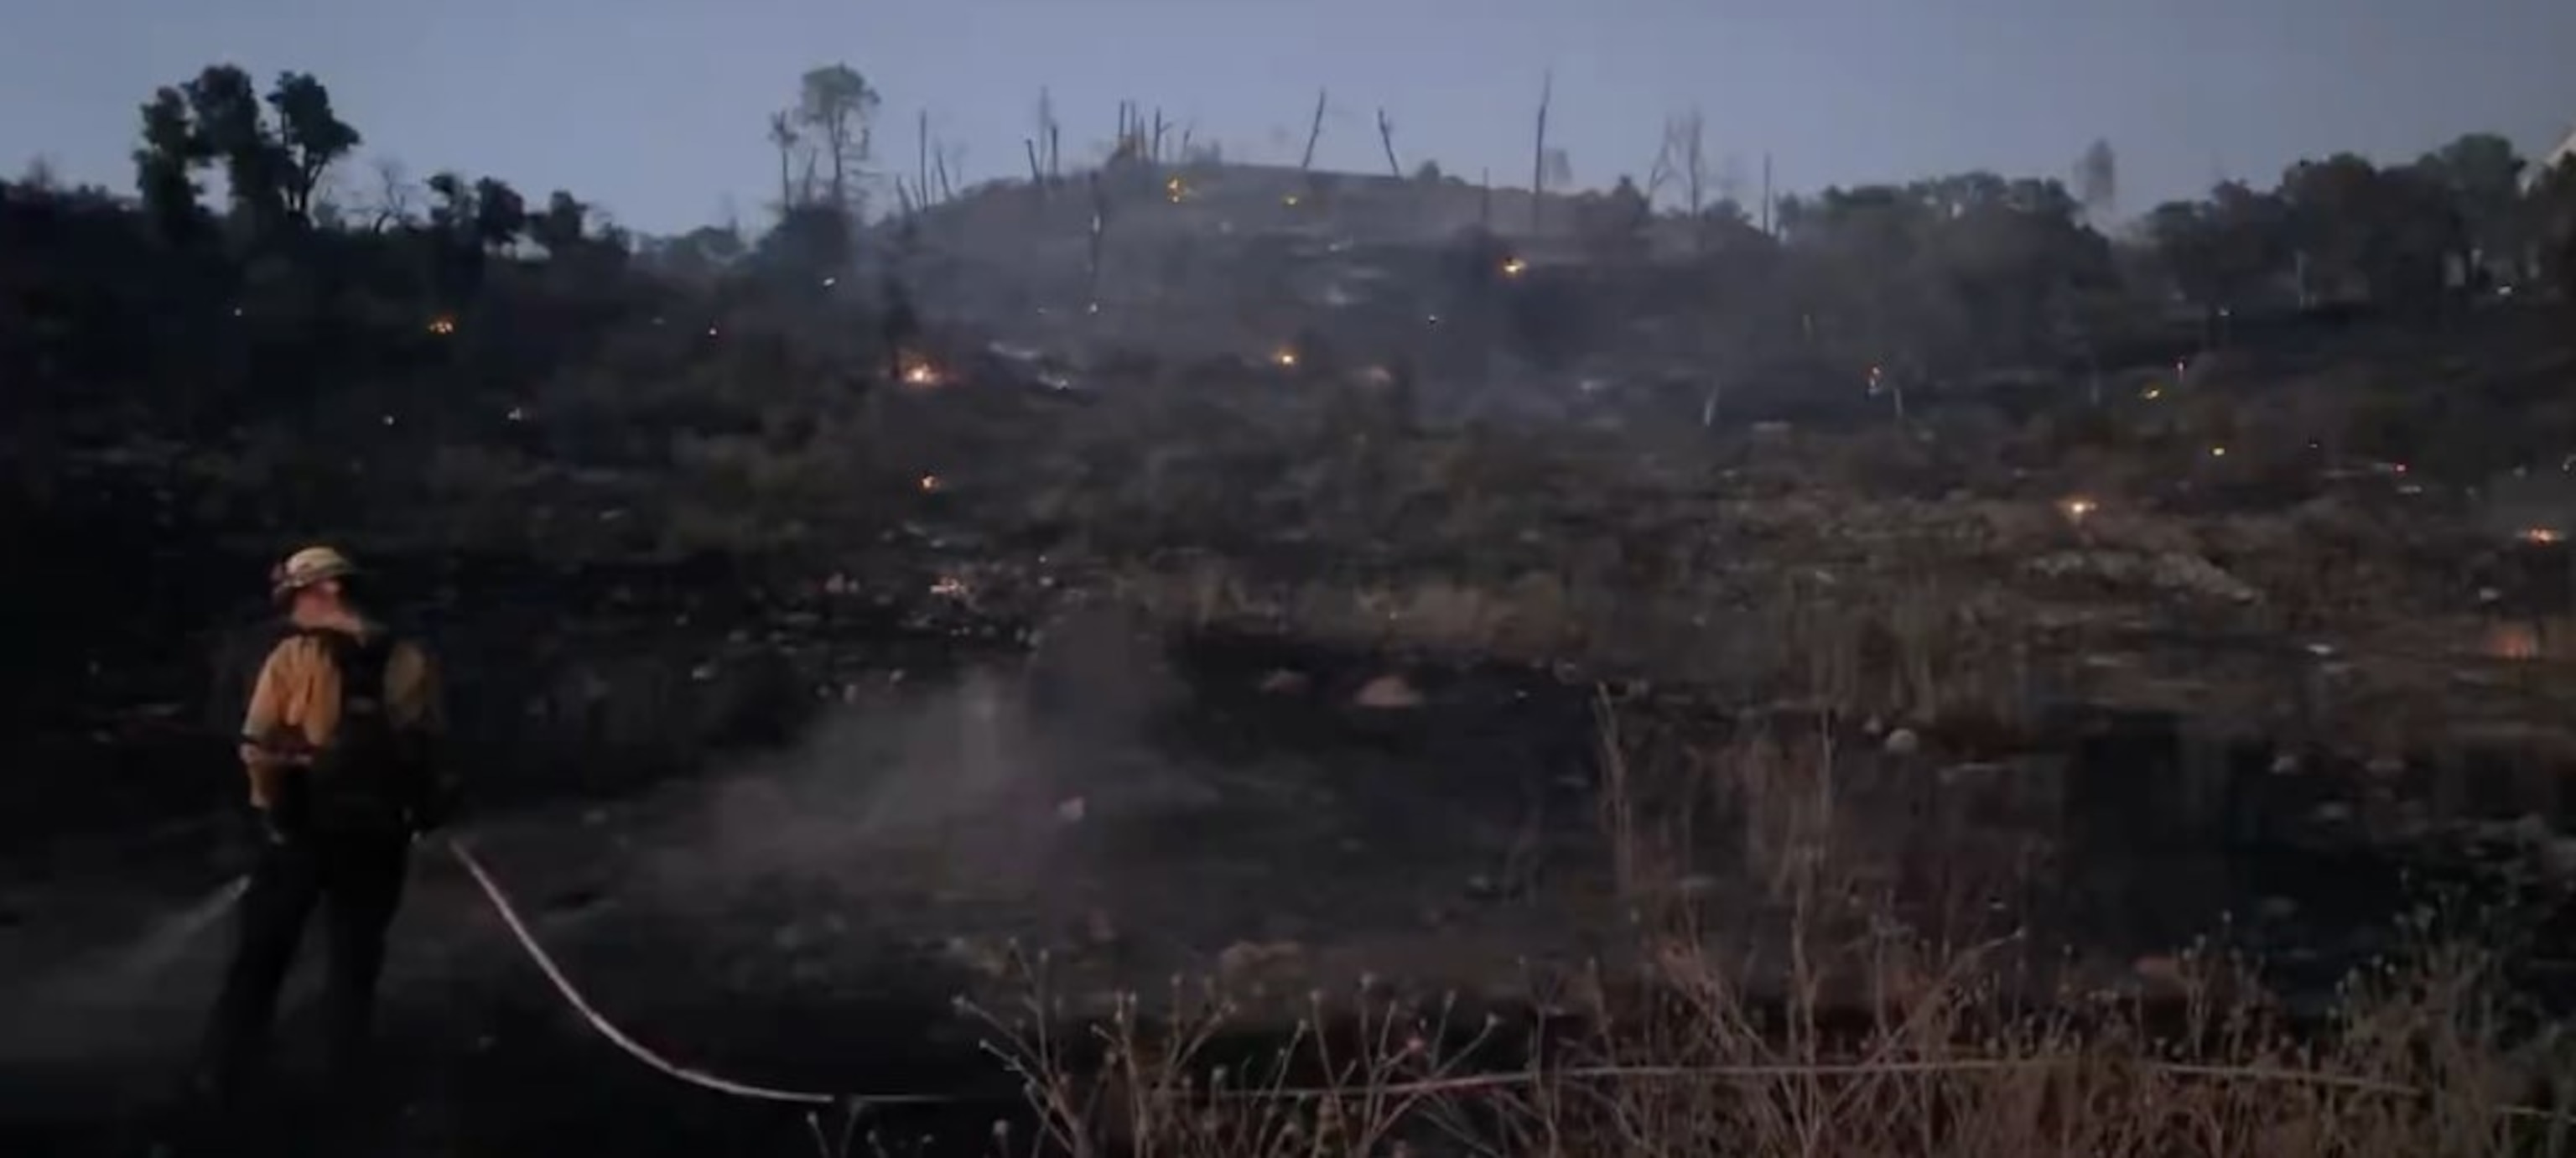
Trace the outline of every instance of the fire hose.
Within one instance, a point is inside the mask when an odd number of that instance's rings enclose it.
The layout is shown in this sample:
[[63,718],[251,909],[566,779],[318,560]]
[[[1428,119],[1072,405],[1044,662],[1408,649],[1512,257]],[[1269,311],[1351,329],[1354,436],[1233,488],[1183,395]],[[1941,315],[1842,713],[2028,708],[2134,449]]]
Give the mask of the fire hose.
[[[634,1060],[672,1079],[716,1093],[749,1100],[806,1107],[805,1122],[823,1155],[836,1153],[823,1136],[822,1110],[837,1106],[843,1113],[845,1135],[865,1109],[878,1106],[954,1104],[962,1099],[940,1094],[843,1094],[768,1086],[736,1080],[678,1063],[640,1043],[600,1013],[536,937],[501,884],[460,839],[443,841],[449,854],[463,868],[527,956],[547,978],[559,996],[598,1034]],[[1560,1080],[1711,1080],[1725,1078],[2041,1069],[2069,1064],[2066,1059],[1996,1058],[1717,1066],[1593,1065],[1498,1073],[1448,1074],[1391,1083],[1376,1090],[1380,1094],[1425,1095],[1537,1081],[1550,1076]],[[2406,1084],[2362,1077],[2266,1066],[2242,1066],[2150,1062],[2143,1068],[2176,1077],[2328,1087],[2369,1095],[2423,1099],[2432,1091]],[[2550,1106],[2506,1105],[2487,1110],[2494,1117],[2576,1126],[2576,1117]],[[1236,1097],[1296,1100],[1336,1097],[1332,1089],[1278,1088],[1237,1092]],[[227,886],[227,902],[239,900],[248,877]]]
[[[739,1081],[676,1063],[640,1043],[600,1013],[533,934],[505,889],[460,839],[450,838],[443,842],[448,852],[467,873],[523,951],[544,974],[564,1001],[599,1035],[637,1061],[677,1081],[739,1098],[812,1107],[839,1107],[852,1114],[868,1106],[951,1103],[957,1099],[931,1094],[844,1094],[779,1088]],[[290,763],[311,759],[310,748],[273,738],[241,736],[239,742],[271,751]],[[239,901],[250,880],[247,874],[226,888],[226,904]]]
[[[834,1153],[824,1138],[820,1111],[836,1106],[844,1112],[844,1136],[864,1110],[876,1106],[954,1104],[962,1099],[941,1094],[845,1094],[767,1086],[728,1078],[675,1062],[640,1043],[601,1014],[534,935],[506,890],[461,839],[450,837],[441,843],[474,883],[526,955],[547,978],[561,998],[598,1034],[634,1060],[672,1079],[716,1093],[754,1101],[801,1106],[820,1153]],[[2068,1064],[2064,1058],[1971,1058],[1734,1066],[1573,1066],[1500,1073],[1441,1074],[1378,1086],[1375,1093],[1417,1096],[1543,1080],[1706,1080],[1733,1077],[2052,1068]],[[2143,1068],[2175,1077],[2329,1087],[2370,1095],[2423,1100],[2431,1091],[2407,1084],[2356,1076],[2264,1066],[2248,1067],[2157,1061]],[[2493,1117],[2576,1125],[2576,1117],[2550,1106],[2507,1105],[2488,1109]],[[1295,1100],[1339,1097],[1340,1090],[1276,1088],[1235,1092],[1236,1097]],[[248,877],[227,887],[228,901],[240,899]]]
[[816,1107],[842,1107],[849,1110],[878,1105],[946,1103],[954,1099],[930,1094],[877,1094],[855,1095],[779,1088],[738,1081],[674,1062],[633,1039],[598,1011],[532,933],[504,889],[482,863],[459,839],[445,840],[446,849],[471,878],[522,949],[553,985],[558,994],[594,1031],[634,1059],[671,1078],[700,1088],[741,1098]]

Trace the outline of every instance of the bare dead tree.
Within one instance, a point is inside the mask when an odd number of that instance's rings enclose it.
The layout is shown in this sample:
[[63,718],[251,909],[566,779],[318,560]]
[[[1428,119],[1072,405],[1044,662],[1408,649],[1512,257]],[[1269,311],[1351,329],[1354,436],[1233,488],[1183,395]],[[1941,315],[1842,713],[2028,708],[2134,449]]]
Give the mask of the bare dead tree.
[[1543,76],[1542,95],[1537,107],[1531,189],[1530,226],[1533,234],[1539,230],[1541,223],[1547,159],[1547,125],[1552,96],[1552,69]]
[[1157,165],[1164,161],[1163,145],[1168,127],[1162,111],[1158,106],[1154,113],[1153,128],[1149,156]]
[[916,193],[926,196],[930,186],[930,158],[931,148],[928,112],[925,108],[919,111],[917,119],[917,161],[915,179]]
[[1706,235],[1704,216],[1711,177],[1705,147],[1705,121],[1700,110],[1693,109],[1688,112],[1667,118],[1657,158],[1646,189],[1647,199],[1651,204],[1664,184],[1680,183],[1695,248],[1704,245]]
[[1673,120],[1668,116],[1663,128],[1656,155],[1648,171],[1648,176],[1641,190],[1650,205],[1656,203],[1663,188],[1674,180],[1677,167],[1674,145]]
[[1046,184],[1045,176],[1040,160],[1037,141],[1033,138],[1024,138],[1024,142],[1032,183],[1043,191]]
[[[1043,184],[1050,183],[1056,172],[1054,157],[1055,144],[1058,139],[1058,128],[1054,104],[1050,90],[1042,86],[1037,103],[1035,132],[1032,138],[1033,168],[1033,180]],[[1043,173],[1038,172],[1034,156],[1039,146],[1045,147],[1047,162]]]
[[1144,125],[1141,110],[1135,101],[1122,99],[1118,104],[1118,127],[1111,160],[1144,160],[1146,146]]
[[937,179],[939,199],[944,202],[955,199],[955,183],[964,180],[964,144],[942,141],[935,144],[933,155],[934,175]]
[[1682,117],[1675,128],[1681,137],[1679,144],[1681,177],[1683,181],[1687,209],[1695,221],[1700,217],[1707,205],[1706,195],[1710,176],[1705,149],[1705,120],[1700,110],[1694,108]]
[[376,181],[376,189],[370,209],[369,232],[382,233],[388,229],[411,220],[415,212],[415,190],[409,181],[404,166],[397,158],[383,157],[373,161],[372,168]]
[[1392,141],[1393,126],[1390,118],[1384,109],[1377,109],[1377,125],[1385,156],[1392,176],[1400,181],[1405,176]]
[[1762,159],[1762,189],[1761,226],[1763,234],[1774,235],[1774,214],[1775,200],[1772,157],[1766,150]]
[[1320,89],[1312,116],[1309,135],[1306,142],[1300,165],[1301,172],[1311,170],[1316,149],[1325,117],[1328,90]]
[[[782,211],[800,203],[792,178],[792,160],[802,138],[797,131],[794,110],[782,110],[772,114],[769,121],[768,140],[778,152]],[[808,173],[810,182],[811,165],[809,157]]]
[[1088,174],[1088,182],[1092,203],[1092,212],[1088,234],[1088,254],[1086,276],[1086,300],[1090,310],[1097,312],[1100,291],[1105,234],[1109,221],[1110,208],[1106,193],[1100,180],[1099,171],[1095,169]]

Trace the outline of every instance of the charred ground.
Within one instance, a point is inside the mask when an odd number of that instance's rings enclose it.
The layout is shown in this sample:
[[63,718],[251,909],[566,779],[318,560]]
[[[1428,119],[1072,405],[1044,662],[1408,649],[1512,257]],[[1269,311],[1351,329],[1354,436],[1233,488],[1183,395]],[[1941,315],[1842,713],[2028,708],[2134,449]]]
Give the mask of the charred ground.
[[[446,657],[484,845],[603,1004],[711,1062],[833,1088],[931,1085],[970,1097],[950,1126],[976,1138],[992,1083],[948,998],[1006,1003],[1039,948],[1076,1014],[1173,973],[1219,975],[1265,1026],[1359,977],[1527,1007],[1533,978],[1640,956],[1637,914],[1682,904],[1747,946],[1783,944],[1822,877],[1926,937],[2018,926],[2057,980],[2152,991],[2224,910],[2293,1005],[2388,944],[2410,872],[2523,904],[2543,943],[2514,973],[2546,991],[2576,859],[2568,793],[2576,443],[2568,170],[2496,206],[2497,140],[2471,136],[2406,167],[2335,157],[2153,213],[2138,236],[2107,237],[2057,184],[1977,175],[1671,215],[1638,191],[1514,200],[1440,177],[1350,178],[1124,149],[1099,169],[929,198],[868,229],[818,189],[792,189],[775,230],[645,241],[602,226],[569,194],[534,212],[502,182],[433,178],[428,212],[332,216],[254,162],[336,136],[241,122],[248,79],[216,69],[147,106],[142,202],[26,182],[0,187],[8,536],[3,935],[15,981],[49,1014],[1,1061],[32,1094],[6,1111],[44,1144],[104,1145],[186,1035],[203,943],[140,956],[130,942],[226,875],[231,689],[257,640],[257,576],[280,550],[328,537],[376,566],[386,603]],[[428,872],[407,926],[398,1033],[419,1092],[402,1144],[714,1146],[796,1126],[713,1101],[633,1111],[654,1081],[582,1038],[454,873]],[[222,213],[177,194],[218,164],[231,180]]]

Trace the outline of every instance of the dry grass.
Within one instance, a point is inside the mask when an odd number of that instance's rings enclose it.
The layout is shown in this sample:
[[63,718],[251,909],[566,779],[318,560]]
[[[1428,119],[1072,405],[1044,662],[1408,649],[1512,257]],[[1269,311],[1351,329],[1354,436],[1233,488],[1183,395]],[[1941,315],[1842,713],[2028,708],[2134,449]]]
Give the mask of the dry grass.
[[[2065,970],[2034,969],[2012,933],[1979,942],[1906,923],[1899,891],[1835,781],[1824,739],[1750,740],[1701,758],[1640,765],[1605,705],[1605,783],[1600,815],[1647,938],[1636,971],[1533,978],[1533,1021],[1467,1013],[1450,1000],[1414,1001],[1366,980],[1346,1003],[1315,995],[1307,1018],[1249,1054],[1224,994],[1177,984],[1157,1009],[1127,998],[1106,1021],[1068,1037],[1041,981],[1022,1010],[975,1010],[994,1030],[988,1046],[1025,1084],[1039,1137],[996,1136],[1001,1152],[1207,1156],[1427,1155],[2130,1156],[2397,1157],[2576,1154],[2576,1120],[2533,1107],[2570,1105],[2576,1060],[2556,1034],[2516,1021],[2489,951],[2437,944],[2353,976],[2325,1022],[2295,1023],[2236,960],[2188,952],[2126,991],[2085,992]],[[1739,922],[1717,937],[1699,925],[1693,890],[1671,886],[1710,845],[1730,845],[1773,906],[1780,938]],[[1710,816],[1743,826],[1733,840],[1709,840]]]

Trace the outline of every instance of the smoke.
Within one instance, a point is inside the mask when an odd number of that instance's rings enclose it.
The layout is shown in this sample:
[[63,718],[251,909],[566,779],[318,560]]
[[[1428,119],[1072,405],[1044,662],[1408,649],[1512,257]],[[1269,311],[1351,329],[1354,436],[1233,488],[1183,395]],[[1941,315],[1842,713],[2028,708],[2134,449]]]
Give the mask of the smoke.
[[246,875],[232,879],[178,910],[151,918],[137,935],[82,956],[41,977],[12,987],[8,1035],[0,1035],[0,1058],[14,1064],[55,1064],[149,1049],[166,1036],[167,1020],[183,1000],[192,1007],[198,996],[192,986],[177,986],[187,993],[173,994],[174,979],[212,973],[198,964],[210,961],[225,939],[219,934],[249,883]]
[[[1159,639],[1119,612],[1077,610],[1044,630],[1031,657],[974,666],[934,689],[897,681],[828,717],[792,750],[659,793],[604,835],[632,854],[612,857],[616,893],[658,916],[702,920],[719,941],[743,933],[729,917],[743,898],[780,883],[822,919],[833,896],[1035,898],[1086,878],[1100,851],[1087,840],[1103,817],[1144,798],[1129,790],[1188,776],[1146,750],[1144,727],[1168,703],[1176,684],[1162,668]],[[229,939],[222,935],[246,882],[236,878],[180,906],[150,915],[132,936],[26,975],[13,972],[0,1008],[0,1064],[43,1068],[167,1054],[203,1009]],[[400,929],[389,991],[446,969],[485,969],[514,950],[495,937],[479,900],[463,891],[420,888]],[[579,890],[582,865],[606,850],[587,839],[568,839],[579,813],[495,818],[486,836],[516,849],[506,882],[540,905],[549,891]],[[317,970],[301,969],[291,983],[285,1009],[317,983]],[[542,925],[540,935],[574,945],[583,934]],[[468,945],[476,960],[441,959]]]
[[940,890],[1022,893],[1066,877],[1078,845],[1067,837],[1135,780],[1137,767],[1159,763],[1144,746],[1143,726],[1170,701],[1174,688],[1151,633],[1121,612],[1083,608],[1050,623],[1026,661],[1001,661],[970,667],[940,688],[899,690],[843,708],[816,725],[793,751],[749,765],[712,784],[694,830],[655,853],[651,872],[675,899],[719,903],[724,887],[782,881],[805,887],[883,885],[909,871],[931,878],[906,882]]

